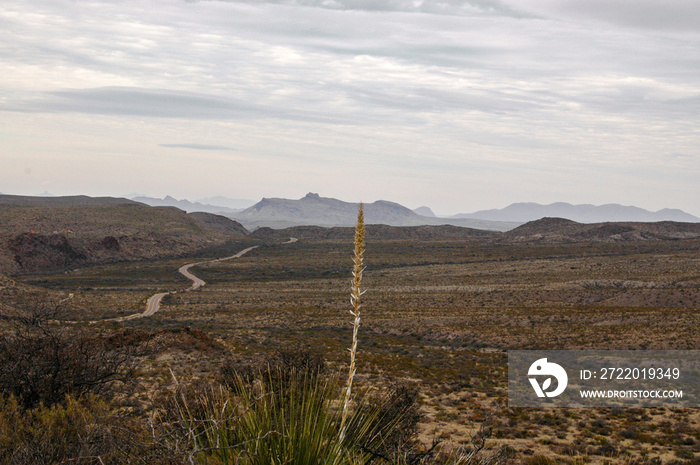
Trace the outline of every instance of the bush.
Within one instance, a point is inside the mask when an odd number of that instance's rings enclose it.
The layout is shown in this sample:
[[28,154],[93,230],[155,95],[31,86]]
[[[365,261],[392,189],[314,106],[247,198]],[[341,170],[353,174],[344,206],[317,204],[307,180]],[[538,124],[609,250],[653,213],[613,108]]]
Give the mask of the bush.
[[413,450],[417,444],[418,422],[424,417],[420,412],[418,402],[419,393],[417,386],[406,383],[397,383],[389,387],[384,395],[371,398],[369,402],[370,408],[378,411],[377,420],[373,428],[379,431],[389,427],[391,433],[385,437],[382,446],[377,452],[383,456],[397,461],[398,457],[415,457]]
[[555,465],[556,462],[552,459],[548,457],[541,455],[536,455],[526,459],[524,463],[527,465]]
[[27,410],[16,396],[0,396],[0,464],[17,465],[55,464],[106,465],[132,464],[137,465],[181,465],[186,463],[187,454],[167,441],[161,426],[125,416],[112,404],[96,395],[89,395],[79,398],[68,396],[60,403],[49,406],[40,405]]
[[291,349],[279,349],[269,356],[256,360],[248,360],[229,358],[223,362],[219,372],[218,380],[227,387],[232,388],[242,380],[249,384],[256,381],[264,381],[289,379],[292,375],[313,379],[327,372],[326,363],[323,356],[304,348],[295,348]]
[[81,400],[71,397],[65,399],[64,405],[42,406],[29,410],[25,409],[20,400],[13,396],[8,397],[0,396],[0,463],[20,465],[59,463],[65,460],[80,459],[82,463],[108,463],[115,450],[114,436],[112,432],[110,410],[105,402],[93,396],[87,397]]
[[101,394],[107,393],[115,382],[130,380],[135,364],[134,350],[124,347],[111,347],[101,336],[90,336],[53,324],[57,313],[55,310],[39,311],[13,317],[14,329],[11,333],[0,335],[0,394],[13,395],[19,398],[23,408],[28,409],[43,404],[49,406],[63,401],[68,394],[78,397],[86,393]]

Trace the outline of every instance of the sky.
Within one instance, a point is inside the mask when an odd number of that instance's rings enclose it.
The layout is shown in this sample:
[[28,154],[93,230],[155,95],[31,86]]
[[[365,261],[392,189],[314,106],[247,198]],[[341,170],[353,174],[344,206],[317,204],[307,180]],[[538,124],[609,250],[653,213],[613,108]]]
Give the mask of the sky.
[[193,200],[214,196],[258,200],[263,197],[300,198],[310,192],[347,201],[391,200],[411,208],[427,205],[438,214],[464,213],[522,202],[616,203],[649,209],[678,208],[700,217],[700,2],[693,0],[408,0],[149,1],[5,0],[0,11],[0,193],[122,196],[133,193]]

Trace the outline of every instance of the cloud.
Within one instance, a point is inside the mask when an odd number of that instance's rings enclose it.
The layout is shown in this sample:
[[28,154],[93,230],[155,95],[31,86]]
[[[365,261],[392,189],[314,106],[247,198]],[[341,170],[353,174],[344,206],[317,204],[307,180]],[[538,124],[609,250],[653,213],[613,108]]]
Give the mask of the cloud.
[[[232,2],[158,3],[157,14],[141,7],[123,5],[122,16],[114,15],[114,6],[95,4],[89,12],[100,22],[82,22],[83,9],[43,1],[35,14],[10,14],[5,39],[23,44],[8,51],[5,81],[10,87],[38,81],[43,88],[7,93],[0,101],[0,109],[50,113],[72,113],[220,121],[254,120],[281,120],[326,124],[419,126],[436,123],[436,116],[461,114],[465,122],[468,114],[480,113],[549,121],[570,121],[574,109],[597,118],[612,114],[640,115],[646,118],[688,119],[698,110],[698,90],[693,80],[700,72],[697,50],[684,41],[666,42],[635,33],[598,29],[594,31],[584,25],[511,14],[518,5],[492,0],[419,1],[399,0],[283,0],[264,2]],[[532,0],[522,3],[533,11],[555,14],[580,8],[565,0],[560,9],[545,0]],[[39,64],[47,67],[46,78],[31,79]],[[27,55],[35,57],[33,67],[24,67]],[[435,10],[446,15],[410,14]],[[452,118],[438,124],[454,125]],[[12,31],[28,31],[15,37]],[[49,33],[57,40],[42,36]]]
[[269,0],[265,1],[241,0],[221,0],[234,2],[259,4],[264,3],[303,7],[308,7],[335,10],[358,11],[423,13],[446,15],[478,15],[482,14],[521,17],[525,16],[525,14],[510,6],[498,0]]
[[675,32],[679,31],[700,32],[700,3],[695,0],[596,0],[520,0],[508,2],[526,11],[552,17],[564,17],[571,20],[580,19],[594,19],[617,25],[635,28],[661,30]]
[[237,150],[230,147],[225,146],[197,144],[190,143],[188,144],[159,144],[160,147],[173,148],[180,148],[196,150],[215,151],[232,151]]
[[320,111],[268,106],[230,97],[194,92],[190,92],[162,89],[151,89],[127,87],[107,87],[103,88],[59,90],[42,93],[37,96],[16,100],[10,99],[0,110],[49,113],[73,113],[162,118],[176,118],[206,120],[258,119],[265,118],[320,122],[330,124],[350,123],[350,119]]
[[220,97],[198,93],[164,90],[121,87],[108,87],[104,88],[64,90],[52,91],[44,94],[44,98],[33,102],[27,102],[26,107],[29,111],[70,112],[94,114],[140,116],[151,117],[174,118],[217,119],[239,118],[262,112],[260,108],[248,103],[227,97]]

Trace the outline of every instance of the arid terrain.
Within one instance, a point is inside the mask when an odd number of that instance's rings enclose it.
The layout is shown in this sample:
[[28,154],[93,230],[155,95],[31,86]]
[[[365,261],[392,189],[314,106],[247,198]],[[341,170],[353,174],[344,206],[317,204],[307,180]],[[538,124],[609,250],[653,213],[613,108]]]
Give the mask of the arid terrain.
[[[506,233],[473,232],[448,226],[444,229],[368,227],[363,311],[357,371],[362,388],[379,389],[395,381],[407,381],[419,386],[421,403],[420,437],[427,448],[435,438],[456,446],[469,444],[470,437],[482,423],[491,429],[485,449],[495,451],[506,447],[515,463],[545,464],[550,463],[698,463],[700,459],[700,415],[697,409],[665,408],[611,409],[563,409],[509,408],[507,404],[507,349],[700,349],[700,241],[696,225],[652,224],[579,225],[563,220],[542,220]],[[166,295],[159,312],[150,317],[122,323],[98,322],[143,311],[146,299],[153,293],[186,288],[190,283],[176,270],[188,261],[188,257],[88,266],[56,274],[20,274],[3,281],[4,304],[11,308],[25,295],[44,294],[55,301],[69,294],[63,318],[96,331],[129,331],[153,342],[158,349],[144,358],[139,369],[143,382],[127,391],[135,402],[173,383],[171,372],[181,381],[195,378],[213,380],[224,358],[254,359],[281,348],[304,347],[325,357],[334,372],[346,368],[351,331],[348,309],[352,243],[350,228],[296,228],[282,231],[262,230],[207,252],[210,257],[230,255],[253,244],[261,246],[238,259],[207,264],[189,270],[208,283],[198,291]],[[300,239],[294,243],[281,243],[292,235]]]
[[220,246],[237,237],[247,236],[249,232],[238,223],[217,215],[206,213],[186,213],[173,207],[152,207],[126,199],[105,197],[97,198],[82,196],[48,198],[0,195],[0,274],[60,272],[86,265],[113,262],[135,261],[197,254],[209,248]]

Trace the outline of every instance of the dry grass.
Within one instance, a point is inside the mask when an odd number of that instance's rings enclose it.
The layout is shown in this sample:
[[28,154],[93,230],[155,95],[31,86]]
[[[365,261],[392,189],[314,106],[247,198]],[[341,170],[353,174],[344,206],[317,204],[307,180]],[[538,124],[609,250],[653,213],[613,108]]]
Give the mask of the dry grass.
[[[518,463],[697,463],[700,456],[700,419],[696,409],[506,409],[506,349],[700,349],[700,241],[696,240],[554,245],[513,244],[493,245],[459,241],[428,242],[386,241],[368,243],[363,303],[373,311],[363,315],[361,339],[362,357],[357,359],[358,386],[380,385],[395,378],[419,381],[426,419],[420,428],[426,445],[437,434],[457,445],[469,442],[469,434],[485,421],[491,420],[494,438],[487,446],[495,450],[505,444],[515,450]],[[146,330],[188,326],[200,329],[228,350],[240,356],[270,352],[281,347],[304,346],[325,354],[333,370],[347,370],[347,347],[353,345],[347,319],[347,271],[351,265],[352,250],[347,242],[301,240],[295,244],[265,246],[235,261],[207,265],[191,270],[209,284],[203,290],[168,297],[158,315],[128,325]],[[120,272],[120,267],[100,267],[74,274],[26,279],[64,292],[74,292],[83,312],[106,316],[132,312],[149,289],[181,285],[176,262],[146,264],[143,274]],[[161,387],[170,383],[169,367],[183,377],[209,378],[215,370],[220,356],[176,347],[153,357],[142,374]],[[99,286],[101,273],[104,277],[109,294]]]

